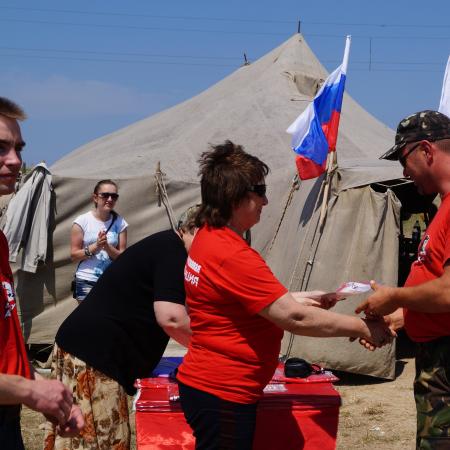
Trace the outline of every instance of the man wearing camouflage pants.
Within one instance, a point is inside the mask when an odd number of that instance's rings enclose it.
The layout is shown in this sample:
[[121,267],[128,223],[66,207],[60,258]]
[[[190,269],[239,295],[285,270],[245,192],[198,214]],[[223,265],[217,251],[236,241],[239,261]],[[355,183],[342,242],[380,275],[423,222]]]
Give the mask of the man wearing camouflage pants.
[[416,375],[414,386],[417,414],[417,434],[416,449],[450,449],[450,118],[436,111],[422,111],[408,117],[401,121],[398,127],[394,146],[380,158],[385,159],[398,160],[404,168],[404,175],[412,180],[420,193],[426,195],[438,193],[441,198],[441,204],[436,215],[428,227],[419,246],[417,259],[413,264],[404,288],[381,286],[372,281],[373,294],[355,310],[359,313],[363,311],[369,316],[384,316],[394,330],[404,326],[410,338],[417,343],[416,366]]

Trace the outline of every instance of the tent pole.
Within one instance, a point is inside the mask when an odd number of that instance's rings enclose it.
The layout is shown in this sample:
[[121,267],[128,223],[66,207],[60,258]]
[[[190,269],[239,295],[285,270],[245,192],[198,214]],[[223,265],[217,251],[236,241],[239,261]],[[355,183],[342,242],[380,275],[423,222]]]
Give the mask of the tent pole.
[[[308,281],[305,282],[305,278],[309,278],[319,243],[322,234],[323,226],[326,215],[326,209],[328,201],[329,192],[331,181],[331,177],[336,167],[336,152],[330,152],[327,156],[327,168],[326,175],[322,183],[320,191],[316,201],[316,206],[320,198],[321,193],[323,194],[320,214],[318,222],[316,222],[316,228],[313,235],[310,247],[310,251],[308,260],[304,270],[300,289],[303,290],[307,287]],[[285,356],[286,358],[290,356],[295,337],[294,333],[290,333]],[[289,283],[288,288],[291,289],[295,272],[295,267],[297,267],[300,254],[299,254]],[[309,231],[311,226],[311,221],[308,225],[307,235],[309,235]],[[317,235],[317,230],[320,233]]]
[[176,232],[176,221],[174,217],[174,213],[170,203],[166,187],[163,178],[164,174],[161,170],[160,160],[158,161],[156,170],[154,175],[156,183],[156,192],[158,196],[158,206],[160,207],[162,202],[164,204],[169,220],[172,229]]
[[319,223],[319,227],[322,229],[326,215],[326,210],[328,202],[329,193],[331,181],[332,172],[334,171],[336,163],[336,152],[334,151],[327,154],[327,169],[325,181],[325,185],[324,192],[322,200],[320,215]]
[[[315,221],[312,239],[310,243],[309,254],[301,279],[300,286],[300,290],[305,290],[307,286],[307,280],[305,284],[308,269],[310,273],[314,260],[315,254],[317,250],[321,235],[321,229],[318,225],[318,220]],[[288,289],[291,291],[296,271],[302,252],[299,250],[296,260],[288,285]],[[289,339],[284,357],[288,358],[291,353],[294,340],[296,335],[291,332],[289,336]],[[317,196],[313,211],[316,211],[317,206],[322,195],[324,195],[324,189],[326,180],[324,179],[321,184],[319,192]],[[305,235],[309,236],[312,230],[313,222],[314,221],[310,220]],[[317,238],[317,232],[319,229],[319,235]]]

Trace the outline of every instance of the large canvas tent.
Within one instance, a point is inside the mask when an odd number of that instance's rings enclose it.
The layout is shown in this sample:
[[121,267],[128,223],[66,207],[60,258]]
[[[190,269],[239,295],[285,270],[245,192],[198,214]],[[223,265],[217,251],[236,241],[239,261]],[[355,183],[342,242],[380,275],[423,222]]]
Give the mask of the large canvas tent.
[[[373,277],[388,283],[396,283],[396,269],[399,204],[392,191],[376,192],[370,185],[401,178],[401,171],[392,163],[376,159],[393,141],[393,132],[360,107],[349,95],[345,95],[337,148],[339,167],[334,176],[326,220],[323,229],[317,226],[322,179],[292,184],[295,173],[294,156],[290,149],[290,139],[285,130],[311,100],[327,74],[301,35],[297,34],[254,63],[243,66],[215,85],[190,100],[87,144],[64,157],[51,167],[54,189],[54,221],[50,231],[48,260],[35,274],[17,273],[18,294],[26,336],[29,343],[51,343],[59,325],[75,306],[68,289],[75,267],[70,261],[69,237],[72,219],[90,207],[90,193],[98,179],[111,178],[118,182],[121,197],[117,209],[129,223],[129,244],[151,233],[170,226],[165,208],[160,206],[154,174],[159,161],[164,173],[167,193],[176,215],[199,199],[196,159],[209,145],[229,139],[242,145],[269,165],[272,171],[267,180],[269,203],[260,222],[252,232],[253,244],[267,259],[275,274],[291,289],[335,289],[341,281]],[[331,367],[386,377],[393,376],[393,348],[387,348],[374,354],[363,353],[359,346],[337,339],[320,341],[287,336],[282,347],[292,356],[302,355]],[[349,301],[338,306],[350,312],[354,303]]]

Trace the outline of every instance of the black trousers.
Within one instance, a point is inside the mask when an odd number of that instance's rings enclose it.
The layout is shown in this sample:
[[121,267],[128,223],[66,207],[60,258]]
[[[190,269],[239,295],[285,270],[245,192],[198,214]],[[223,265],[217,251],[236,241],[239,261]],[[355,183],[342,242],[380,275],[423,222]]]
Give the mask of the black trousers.
[[0,450],[25,450],[21,434],[20,423],[20,411],[21,407],[18,405],[0,405]]
[[196,439],[196,450],[252,450],[256,419],[257,404],[243,404],[226,401],[208,393],[199,390],[179,383],[180,401],[186,420],[193,430],[193,434]]

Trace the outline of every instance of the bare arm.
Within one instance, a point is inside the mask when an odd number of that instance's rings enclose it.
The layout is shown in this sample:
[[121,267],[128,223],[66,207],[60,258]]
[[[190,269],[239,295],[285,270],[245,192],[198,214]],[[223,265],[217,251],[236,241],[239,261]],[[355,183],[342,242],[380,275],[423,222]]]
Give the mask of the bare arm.
[[323,291],[315,290],[313,291],[305,291],[291,292],[291,294],[297,302],[306,306],[314,306],[319,307],[325,309],[329,309],[333,307],[339,299],[335,293],[326,293]]
[[[80,261],[85,260],[89,258],[85,253],[83,242],[84,233],[82,228],[77,224],[73,224],[71,230],[71,257],[72,261]],[[89,245],[88,247],[90,252],[93,254],[102,249],[97,240],[97,242]]]
[[388,342],[392,337],[386,326],[380,321],[369,321],[361,319],[357,317],[335,313],[319,308],[313,308],[298,303],[289,292],[281,297],[265,308],[259,313],[264,317],[283,329],[298,335],[317,337],[348,337],[363,338],[373,343],[378,346]]
[[168,335],[179,343],[186,347],[189,345],[190,337],[191,337],[190,320],[184,305],[182,305],[165,301],[160,301],[156,300],[154,303],[154,309],[156,318],[158,323],[165,332]]
[[406,308],[414,311],[428,313],[441,313],[450,312],[450,264],[446,264],[444,268],[444,273],[438,278],[416,286],[399,288],[399,287],[382,286],[373,281],[371,283],[374,293],[358,306],[355,312],[360,312],[364,311],[368,314],[383,316],[391,314],[399,308]]
[[119,235],[119,239],[118,246],[116,247],[106,242],[104,248],[108,255],[112,260],[114,260],[126,249],[127,241],[127,229],[124,229]]

